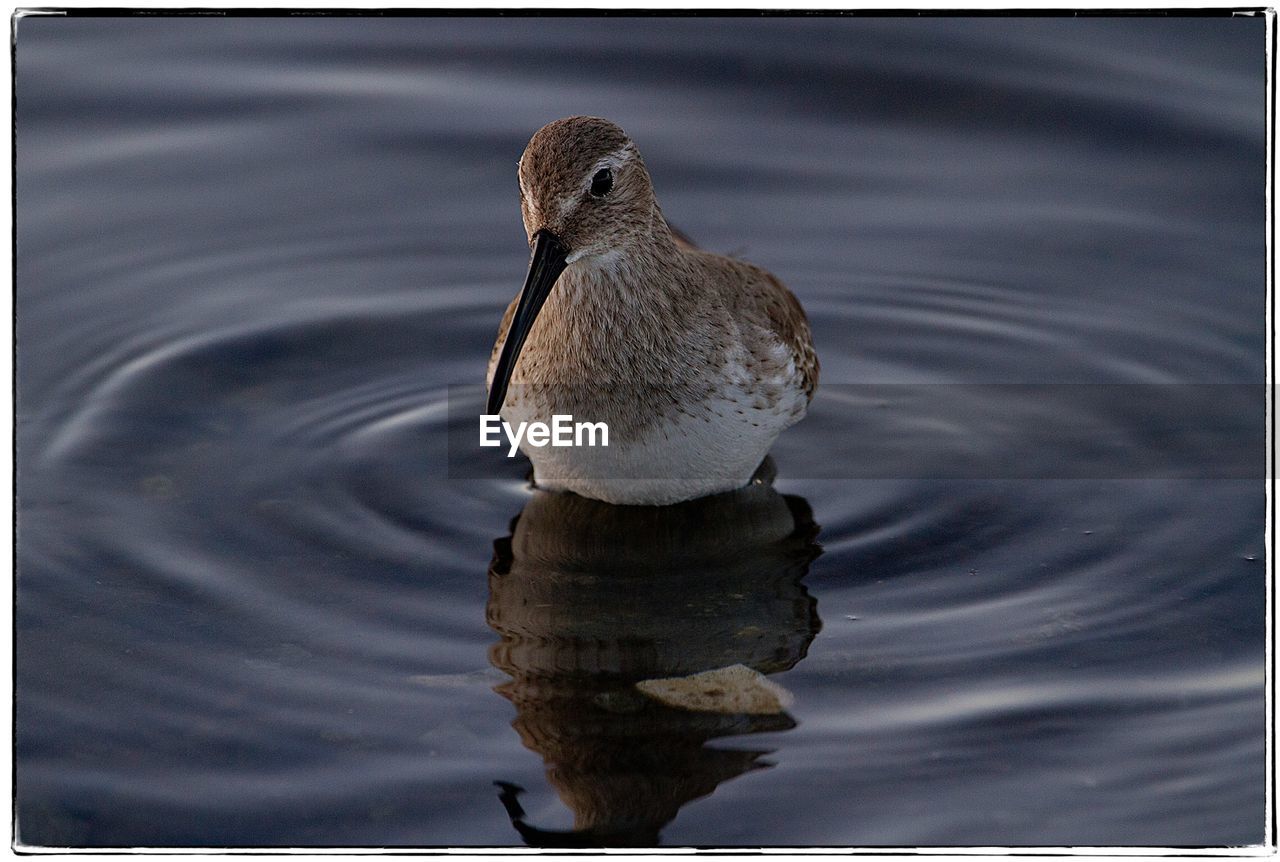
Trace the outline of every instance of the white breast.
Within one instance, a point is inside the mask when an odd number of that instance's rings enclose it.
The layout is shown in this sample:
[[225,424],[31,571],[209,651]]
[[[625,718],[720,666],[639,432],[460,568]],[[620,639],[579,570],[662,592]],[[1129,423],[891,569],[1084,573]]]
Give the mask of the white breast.
[[[533,462],[536,484],[550,490],[569,491],[614,504],[661,505],[744,487],[782,430],[803,416],[804,394],[798,390],[783,393],[776,399],[764,399],[731,385],[710,403],[707,418],[678,414],[670,420],[651,425],[635,439],[621,439],[611,432],[609,447],[537,447],[522,442],[521,449]],[[503,411],[509,422],[535,418],[546,422],[546,415],[519,405]]]

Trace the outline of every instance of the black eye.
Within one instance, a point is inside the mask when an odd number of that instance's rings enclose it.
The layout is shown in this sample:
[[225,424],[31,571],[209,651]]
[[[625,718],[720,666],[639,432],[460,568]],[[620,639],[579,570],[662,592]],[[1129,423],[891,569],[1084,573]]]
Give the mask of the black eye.
[[613,176],[610,168],[603,168],[595,173],[592,179],[590,190],[590,194],[594,197],[602,197],[606,195],[611,191],[613,184]]

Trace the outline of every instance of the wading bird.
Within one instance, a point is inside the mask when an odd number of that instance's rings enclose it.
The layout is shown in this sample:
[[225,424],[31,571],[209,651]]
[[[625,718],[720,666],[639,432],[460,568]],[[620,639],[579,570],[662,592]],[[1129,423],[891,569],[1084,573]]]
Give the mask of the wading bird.
[[658,205],[648,172],[633,142],[616,124],[601,118],[573,117],[549,123],[532,137],[519,162],[521,209],[533,255],[523,289],[505,311],[489,363],[487,413],[511,422],[550,422],[557,413],[609,425],[608,447],[520,446],[533,463],[535,484],[617,504],[663,505],[745,486],[779,434],[804,416],[817,384],[819,366],[806,317],[796,297],[769,272],[745,262],[699,250],[669,227]]

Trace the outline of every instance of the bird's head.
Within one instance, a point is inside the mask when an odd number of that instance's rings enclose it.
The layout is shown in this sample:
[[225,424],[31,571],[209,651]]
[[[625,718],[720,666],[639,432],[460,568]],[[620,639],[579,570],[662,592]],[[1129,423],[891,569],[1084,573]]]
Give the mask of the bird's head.
[[637,149],[621,128],[606,119],[591,117],[572,117],[548,123],[532,137],[519,161],[522,218],[531,245],[536,245],[538,234],[545,232],[553,237],[564,252],[567,263],[620,252],[630,244],[650,237],[657,207],[650,178]]
[[551,122],[533,135],[519,162],[522,218],[533,251],[526,280],[495,369],[486,410],[488,415],[498,414],[523,343],[563,269],[581,259],[585,265],[606,265],[610,258],[655,238],[655,230],[668,230],[658,211],[649,175],[634,144],[618,126],[608,120],[591,117],[572,117]]

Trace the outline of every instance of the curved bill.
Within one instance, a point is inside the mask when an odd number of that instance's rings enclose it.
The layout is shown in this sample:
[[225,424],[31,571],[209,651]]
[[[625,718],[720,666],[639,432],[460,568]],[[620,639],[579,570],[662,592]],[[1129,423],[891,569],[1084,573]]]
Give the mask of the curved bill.
[[535,244],[528,272],[517,307],[512,318],[496,367],[487,402],[486,415],[497,415],[505,399],[510,378],[520,351],[537,316],[556,281],[565,268],[568,251],[555,235],[545,229],[535,233]]

